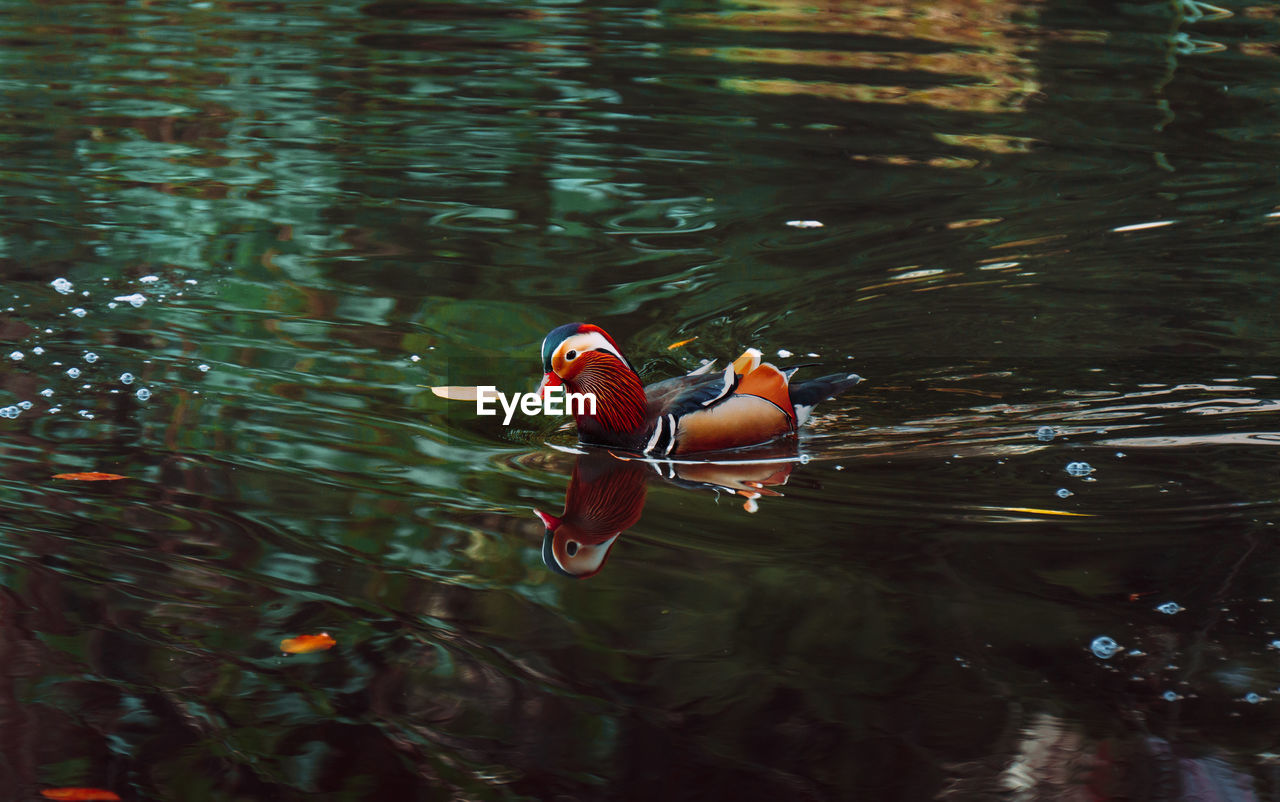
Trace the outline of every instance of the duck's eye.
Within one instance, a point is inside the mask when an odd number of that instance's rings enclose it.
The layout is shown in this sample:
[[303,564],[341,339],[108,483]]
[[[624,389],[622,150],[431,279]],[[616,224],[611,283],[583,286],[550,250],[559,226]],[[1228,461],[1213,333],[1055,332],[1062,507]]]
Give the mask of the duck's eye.
[[574,557],[577,553],[579,549],[579,543],[575,541],[568,541],[566,544],[566,552],[569,557]]
[[572,349],[565,353],[565,361],[571,361],[577,357],[578,352]]

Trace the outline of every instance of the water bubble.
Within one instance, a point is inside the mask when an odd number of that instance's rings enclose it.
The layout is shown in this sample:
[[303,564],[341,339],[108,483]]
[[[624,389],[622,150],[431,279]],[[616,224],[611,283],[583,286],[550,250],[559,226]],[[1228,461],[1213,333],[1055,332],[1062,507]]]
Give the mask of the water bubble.
[[126,372],[119,377],[119,381],[124,384],[131,384],[134,380],[134,376],[130,373]]
[[18,361],[23,359],[25,355],[20,351],[15,350],[8,355],[11,360]]
[[85,309],[77,307],[70,310],[71,314],[79,318],[84,318],[87,314]]
[[95,363],[99,358],[97,354],[92,352],[89,352],[84,355],[84,360],[89,363]]
[[1257,704],[1264,700],[1260,695],[1254,692],[1250,692],[1244,697],[1244,701],[1245,701],[1251,704]]
[[1066,467],[1066,471],[1069,475],[1077,477],[1087,476],[1095,470],[1088,463],[1078,461],[1069,463]]
[[1099,636],[1092,641],[1090,648],[1095,655],[1101,659],[1108,659],[1118,653],[1122,648],[1115,640],[1107,636]]
[[39,393],[40,395],[47,398],[52,396],[55,392],[50,388],[44,388]]
[[1116,458],[1125,458],[1126,456],[1125,452],[1116,452],[1115,455]]
[[1178,694],[1171,690],[1165,692],[1162,696],[1163,699],[1170,702],[1176,701],[1180,698]]
[[58,293],[63,294],[68,294],[72,291],[73,287],[72,283],[65,278],[59,277],[52,281],[51,284]]
[[151,392],[146,388],[139,388],[135,394],[137,398],[141,401],[147,401],[151,396]]
[[1158,605],[1155,609],[1163,614],[1172,615],[1182,611],[1186,609],[1171,601]]
[[1054,493],[1058,498],[1065,499],[1073,495],[1072,491],[1065,488],[1060,488]]
[[20,402],[17,406],[22,410],[27,410],[31,409],[33,405],[31,401],[24,400]]
[[66,375],[72,378],[78,378],[81,374],[80,368],[75,367],[67,368]]
[[779,349],[777,352],[777,356],[784,359],[792,356],[792,352],[788,350],[784,349]]
[[84,418],[89,419],[94,419],[95,415],[91,411],[82,409],[77,412],[78,415]]
[[147,275],[149,276],[144,276],[139,279],[139,282],[145,284],[155,283],[155,282],[159,281],[159,277],[154,275]]
[[1050,426],[1041,426],[1036,430],[1035,435],[1038,440],[1046,442],[1054,439],[1057,434],[1057,430]]
[[146,301],[146,297],[140,293],[134,293],[134,294],[122,296],[117,296],[112,299],[115,301],[122,302],[126,302],[135,308],[141,307]]
[[804,229],[820,228],[823,227],[823,223],[816,220],[792,220],[786,221],[785,225],[795,228]]
[[188,285],[195,285],[199,282],[195,279],[187,279],[183,282]]
[[15,406],[7,406],[0,409],[0,417],[10,419],[18,417],[20,410]]
[[420,362],[421,358],[418,354],[414,354],[409,357],[410,361],[415,362]]
[[207,364],[198,364],[198,370],[202,372],[207,372],[210,370],[210,366]]

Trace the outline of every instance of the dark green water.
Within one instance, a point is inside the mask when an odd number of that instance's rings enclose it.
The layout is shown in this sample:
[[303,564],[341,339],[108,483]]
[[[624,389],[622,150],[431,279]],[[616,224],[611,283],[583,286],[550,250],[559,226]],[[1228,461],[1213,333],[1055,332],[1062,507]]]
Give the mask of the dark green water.
[[[0,502],[0,789],[17,801],[58,785],[109,788],[126,800],[872,799],[1276,799],[1280,720],[1280,352],[1276,228],[1280,223],[1280,17],[1272,5],[1034,3],[660,2],[80,2],[0,3]],[[574,464],[556,420],[520,417],[508,428],[424,389],[443,383],[534,387],[544,333],[572,319],[604,325],[654,380],[755,345],[780,364],[863,374],[858,390],[821,407],[787,479],[750,514],[739,497],[652,479],[643,511],[594,578],[569,580],[543,565],[537,508],[559,513]],[[328,652],[282,656],[280,639],[325,630],[338,641]],[[87,485],[51,476],[101,470],[130,478]],[[1105,658],[1090,648],[1102,636],[1124,648]]]

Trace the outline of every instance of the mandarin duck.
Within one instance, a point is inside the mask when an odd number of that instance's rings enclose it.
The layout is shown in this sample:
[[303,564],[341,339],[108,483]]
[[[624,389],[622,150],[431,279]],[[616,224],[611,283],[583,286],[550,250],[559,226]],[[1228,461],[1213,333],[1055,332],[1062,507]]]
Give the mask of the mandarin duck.
[[598,325],[571,323],[553,329],[541,343],[544,377],[540,391],[562,384],[569,393],[592,393],[596,399],[595,415],[580,407],[574,413],[581,443],[610,447],[651,456],[665,457],[714,452],[759,445],[794,434],[815,405],[861,382],[857,374],[835,374],[792,385],[789,381],[796,368],[785,371],[762,361],[760,351],[751,348],[721,372],[713,372],[710,363],[688,374],[645,386],[613,338]]

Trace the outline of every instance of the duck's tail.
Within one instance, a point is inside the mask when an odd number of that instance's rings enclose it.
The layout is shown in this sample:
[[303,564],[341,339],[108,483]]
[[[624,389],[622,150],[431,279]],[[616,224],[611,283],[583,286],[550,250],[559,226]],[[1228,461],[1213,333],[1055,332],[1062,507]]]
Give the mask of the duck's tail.
[[791,400],[794,407],[797,426],[806,421],[815,405],[842,393],[862,381],[862,377],[856,374],[834,374],[789,386]]

